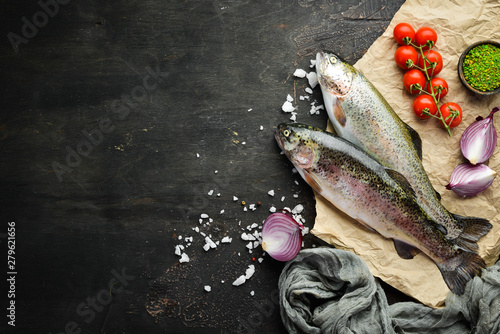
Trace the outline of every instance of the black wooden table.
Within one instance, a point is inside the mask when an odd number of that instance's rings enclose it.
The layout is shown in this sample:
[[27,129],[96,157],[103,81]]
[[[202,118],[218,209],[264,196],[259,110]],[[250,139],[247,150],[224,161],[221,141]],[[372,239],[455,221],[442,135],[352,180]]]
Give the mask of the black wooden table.
[[[276,125],[291,118],[280,109],[289,94],[294,99],[297,121],[325,128],[327,117],[324,110],[312,115],[310,109],[323,103],[318,87],[309,95],[307,80],[292,76],[297,67],[311,72],[310,61],[319,49],[333,50],[353,64],[383,32],[404,0],[190,1],[92,1],[62,0],[2,1],[0,153],[1,186],[0,245],[3,263],[1,328],[20,333],[284,333],[276,298],[278,277],[284,265],[264,255],[260,247],[250,250],[240,234],[257,230],[272,208],[303,206],[306,226],[313,227],[315,211],[313,194],[278,149],[272,133]],[[253,264],[256,273],[241,286],[231,284]],[[312,235],[305,236],[305,248],[323,244]],[[387,286],[390,298],[403,298]],[[222,243],[224,237],[232,238],[230,243]],[[15,328],[7,324],[14,319]],[[189,262],[178,262],[188,256]]]

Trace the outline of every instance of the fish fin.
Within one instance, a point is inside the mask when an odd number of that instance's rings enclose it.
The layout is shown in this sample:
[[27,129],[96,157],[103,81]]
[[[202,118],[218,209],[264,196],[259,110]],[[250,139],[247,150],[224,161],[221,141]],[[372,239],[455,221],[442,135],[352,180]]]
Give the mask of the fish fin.
[[455,240],[455,244],[460,248],[467,251],[477,251],[478,249],[477,241],[489,232],[492,226],[487,219],[480,218],[474,217],[469,217],[452,214],[453,217],[464,227],[463,231]]
[[339,124],[343,127],[345,127],[346,121],[346,116],[339,102],[338,103],[338,99],[334,99],[332,102],[333,113],[335,118]]
[[435,190],[436,196],[439,202],[440,200],[441,202],[441,196],[439,192]]
[[394,239],[394,245],[397,252],[400,257],[404,259],[411,259],[421,251],[415,247],[404,242],[399,240]]
[[405,192],[413,196],[416,196],[414,189],[411,186],[407,179],[400,173],[394,170],[387,168],[386,167],[386,172]]
[[305,181],[310,185],[313,190],[320,194],[321,194],[322,190],[320,186],[308,170],[304,169],[303,168],[302,173],[303,177]]
[[467,282],[474,278],[476,276],[480,275],[482,269],[486,267],[484,260],[476,253],[463,251],[458,255],[443,263],[437,265],[441,273],[446,284],[453,293],[457,295],[461,295],[464,293]]
[[377,231],[365,222],[363,220],[357,219],[355,220],[358,222],[365,228],[371,232],[379,233]]
[[422,159],[422,142],[420,137],[417,131],[412,128],[412,127],[405,123],[404,123],[410,135],[410,136],[415,148],[420,159],[421,161]]

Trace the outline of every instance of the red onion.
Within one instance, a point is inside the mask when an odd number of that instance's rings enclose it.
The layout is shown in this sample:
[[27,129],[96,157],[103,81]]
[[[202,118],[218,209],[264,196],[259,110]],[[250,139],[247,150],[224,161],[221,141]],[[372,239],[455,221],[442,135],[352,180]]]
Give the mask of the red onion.
[[305,227],[295,220],[290,213],[278,213],[280,212],[269,215],[263,224],[262,233],[262,247],[270,256],[279,261],[288,261],[294,258],[300,250],[302,245],[302,231]]
[[449,190],[452,190],[459,195],[464,197],[468,197],[476,195],[488,188],[492,183],[497,173],[484,164],[479,164],[473,165],[468,163],[464,163],[456,167],[452,172],[449,184],[445,188]]
[[493,108],[489,116],[483,119],[478,117],[477,121],[468,126],[461,137],[460,146],[462,153],[473,165],[482,163],[489,159],[494,152],[497,141],[497,134],[493,122],[493,114],[500,109],[498,107]]

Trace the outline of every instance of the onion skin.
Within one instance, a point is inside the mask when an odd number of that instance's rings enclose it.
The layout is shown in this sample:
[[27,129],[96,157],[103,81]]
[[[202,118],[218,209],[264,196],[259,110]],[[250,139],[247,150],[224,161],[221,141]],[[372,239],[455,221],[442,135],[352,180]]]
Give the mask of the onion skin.
[[272,214],[267,217],[263,224],[262,233],[262,247],[270,256],[279,261],[288,261],[294,258],[300,250],[302,245],[302,231],[305,227],[296,221],[290,214],[287,214],[278,212]]
[[479,164],[473,165],[468,163],[464,163],[457,166],[453,171],[451,175],[449,184],[445,188],[451,190],[463,197],[469,197],[477,195],[488,188],[492,183],[497,173],[484,164]]
[[490,158],[494,151],[497,141],[497,134],[493,122],[493,114],[499,110],[497,107],[493,108],[489,116],[483,119],[480,119],[468,126],[461,136],[460,142],[460,146],[463,156],[468,159],[470,163],[474,165],[483,163]]

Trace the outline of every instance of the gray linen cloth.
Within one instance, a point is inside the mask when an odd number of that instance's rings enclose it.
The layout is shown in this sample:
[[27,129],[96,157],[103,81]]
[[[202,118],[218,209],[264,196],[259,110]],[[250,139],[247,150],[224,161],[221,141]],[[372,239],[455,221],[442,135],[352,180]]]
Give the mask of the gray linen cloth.
[[454,334],[470,333],[485,334],[500,334],[500,262],[484,270],[481,277],[475,277],[467,286],[464,295],[458,296],[450,293],[446,300],[446,308],[434,309],[415,302],[401,302],[389,306],[385,294],[378,281],[373,277],[365,263],[354,253],[333,248],[324,247],[301,250],[296,258],[288,262],[282,272],[279,280],[281,317],[285,326],[289,333],[301,333],[314,334],[318,333],[361,334],[391,333]]

